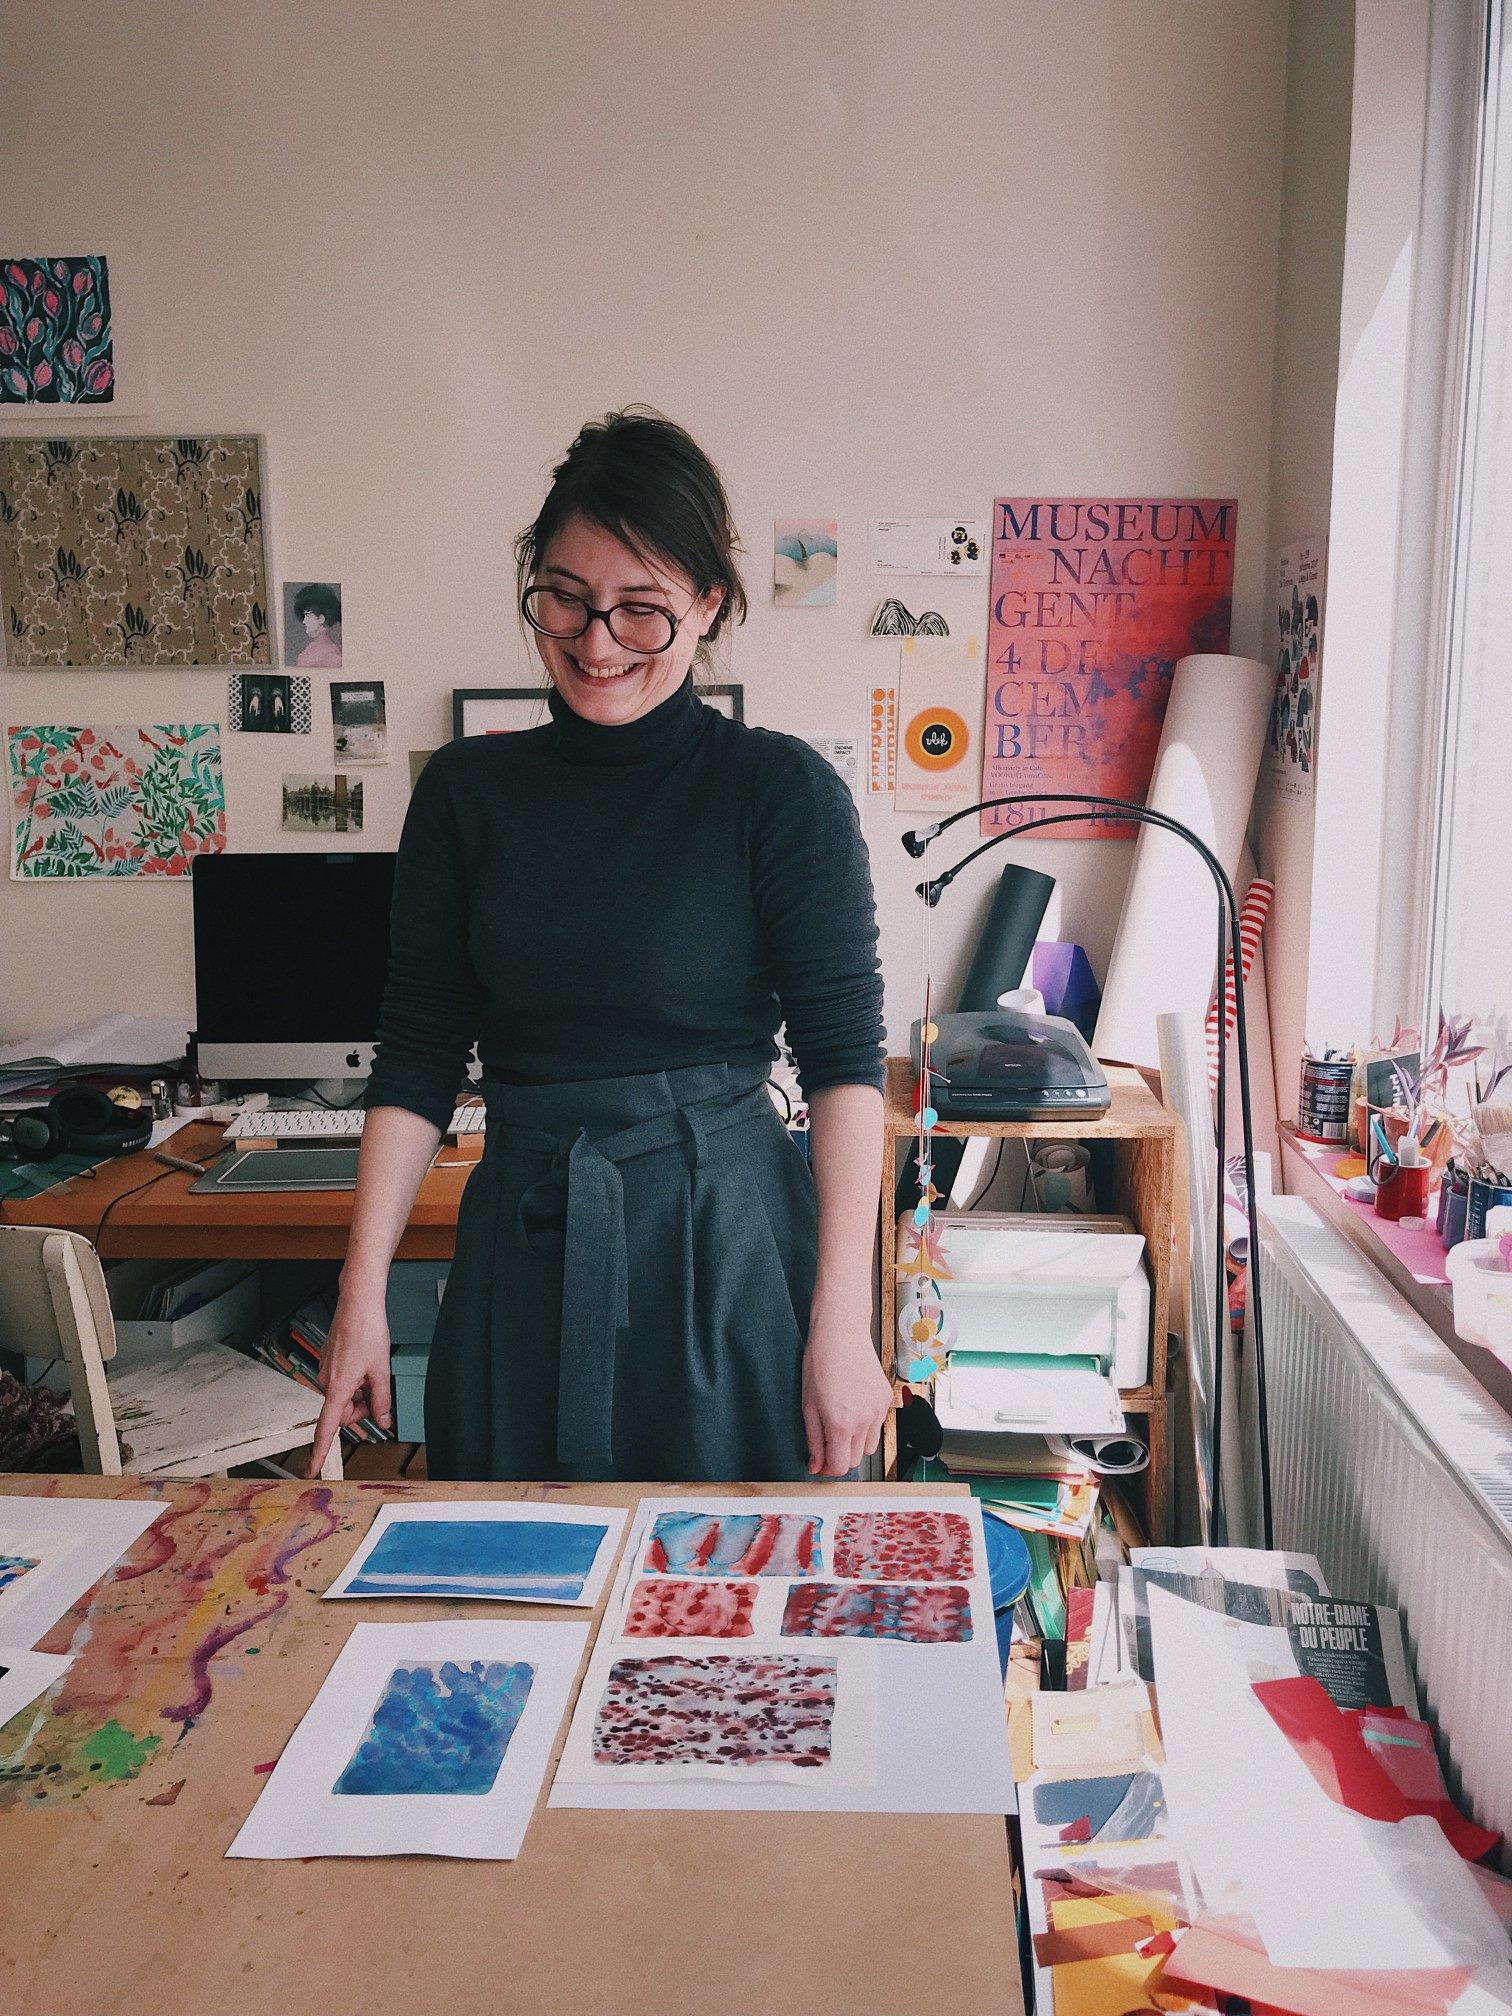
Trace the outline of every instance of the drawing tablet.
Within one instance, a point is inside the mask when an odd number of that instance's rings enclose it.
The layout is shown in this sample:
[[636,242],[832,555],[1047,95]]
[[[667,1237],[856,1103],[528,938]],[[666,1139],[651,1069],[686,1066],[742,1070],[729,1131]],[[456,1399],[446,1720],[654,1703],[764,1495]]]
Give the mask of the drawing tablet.
[[241,1149],[224,1156],[188,1187],[194,1192],[265,1192],[355,1190],[359,1150],[354,1147],[311,1148]]

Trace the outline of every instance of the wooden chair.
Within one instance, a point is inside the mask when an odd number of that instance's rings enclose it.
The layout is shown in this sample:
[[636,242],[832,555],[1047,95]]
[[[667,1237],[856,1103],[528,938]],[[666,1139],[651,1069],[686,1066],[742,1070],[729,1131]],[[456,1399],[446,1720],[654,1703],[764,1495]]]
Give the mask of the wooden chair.
[[[131,1366],[107,1380],[104,1364],[116,1356],[115,1325],[99,1255],[83,1234],[32,1226],[0,1226],[0,1348],[31,1356],[60,1357],[65,1361],[85,1467],[91,1474],[190,1477],[224,1476],[232,1466],[267,1460],[311,1443],[322,1402],[321,1395],[223,1343],[162,1344],[132,1356]],[[326,1479],[342,1478],[339,1435],[320,1474]]]

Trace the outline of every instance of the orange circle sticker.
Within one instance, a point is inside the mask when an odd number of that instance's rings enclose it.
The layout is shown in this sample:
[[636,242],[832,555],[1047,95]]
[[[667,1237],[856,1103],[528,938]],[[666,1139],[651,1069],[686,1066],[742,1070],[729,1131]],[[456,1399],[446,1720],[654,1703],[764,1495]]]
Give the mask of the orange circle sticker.
[[952,768],[965,757],[968,741],[968,729],[965,720],[951,708],[941,706],[924,709],[908,723],[905,733],[905,746],[912,761],[920,768],[931,771],[943,771]]

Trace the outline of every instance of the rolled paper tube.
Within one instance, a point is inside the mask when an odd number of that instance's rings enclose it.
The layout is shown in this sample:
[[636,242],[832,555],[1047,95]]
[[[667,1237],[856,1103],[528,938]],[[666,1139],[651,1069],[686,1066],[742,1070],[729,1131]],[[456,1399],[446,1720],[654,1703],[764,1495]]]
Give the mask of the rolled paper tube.
[[1099,1436],[1067,1437],[1069,1449],[1089,1468],[1099,1475],[1115,1476],[1137,1474],[1149,1465],[1149,1449],[1135,1438],[1128,1436]]
[[1031,1185],[1039,1208],[1047,1212],[1085,1212],[1089,1207],[1089,1152],[1084,1146],[1071,1143],[1050,1143],[1039,1148],[1032,1158],[1029,1172]]
[[[1158,1065],[1157,1015],[1182,1011],[1201,1022],[1215,986],[1218,897],[1209,869],[1183,837],[1152,827],[1140,827],[1093,1046],[1098,1057],[1143,1066]],[[1231,878],[1238,869],[1273,698],[1273,669],[1257,661],[1229,655],[1199,654],[1177,662],[1147,801],[1148,807],[1180,822],[1208,847]]]

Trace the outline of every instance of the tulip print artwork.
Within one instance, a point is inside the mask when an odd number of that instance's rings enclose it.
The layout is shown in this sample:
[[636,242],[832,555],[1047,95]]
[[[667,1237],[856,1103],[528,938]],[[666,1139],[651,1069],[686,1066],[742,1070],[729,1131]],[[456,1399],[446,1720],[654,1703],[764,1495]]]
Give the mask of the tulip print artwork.
[[12,829],[12,875],[19,879],[157,877],[187,879],[197,855],[224,850],[226,826],[219,726],[205,724],[156,726],[10,726],[7,733]]
[[114,402],[115,384],[108,264],[104,256],[0,259],[0,405],[74,404],[103,405]]

